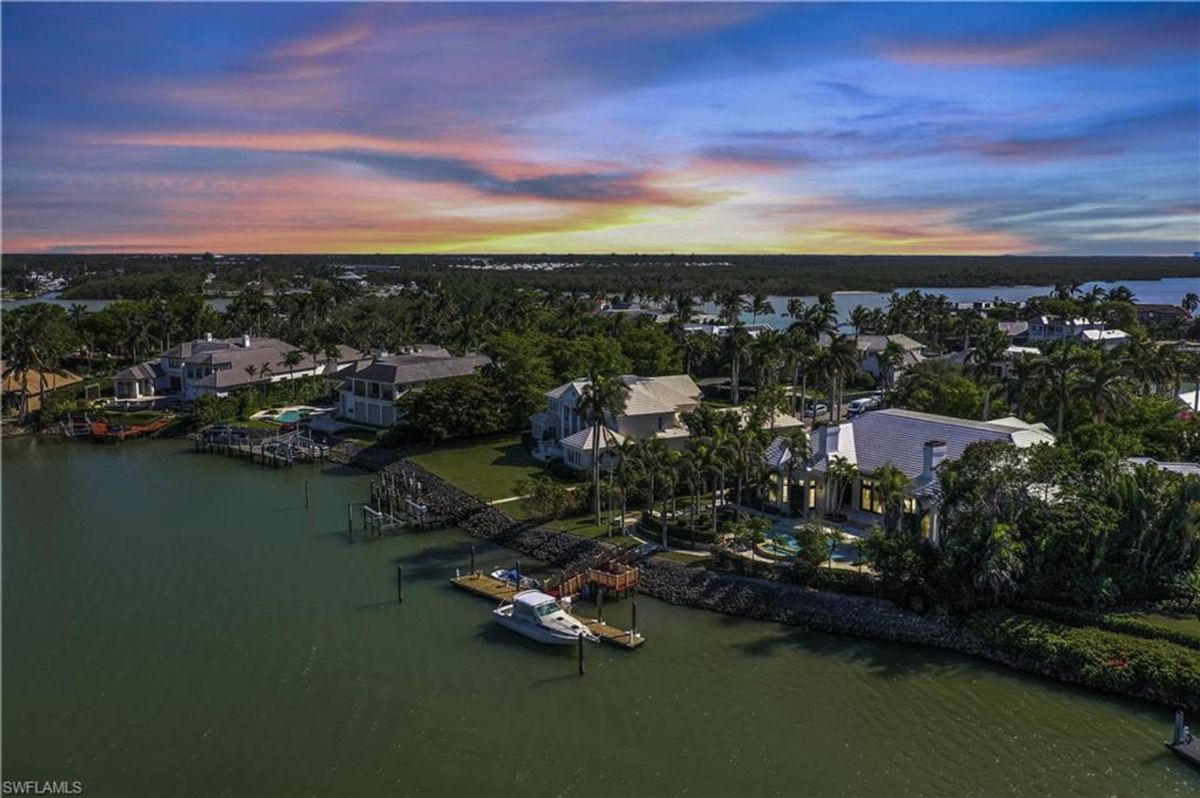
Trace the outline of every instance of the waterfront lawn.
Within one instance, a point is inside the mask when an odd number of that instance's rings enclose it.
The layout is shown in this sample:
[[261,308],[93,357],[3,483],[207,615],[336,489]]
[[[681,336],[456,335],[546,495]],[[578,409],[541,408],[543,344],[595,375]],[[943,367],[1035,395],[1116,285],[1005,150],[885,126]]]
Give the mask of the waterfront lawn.
[[[516,494],[516,483],[523,478],[547,474],[543,465],[529,454],[517,435],[478,442],[447,445],[411,455],[409,459],[462,489],[488,500],[510,497]],[[501,509],[508,509],[508,505],[501,505]]]
[[709,559],[708,556],[677,551],[655,553],[654,558],[670,561],[690,566],[701,566],[705,561]]

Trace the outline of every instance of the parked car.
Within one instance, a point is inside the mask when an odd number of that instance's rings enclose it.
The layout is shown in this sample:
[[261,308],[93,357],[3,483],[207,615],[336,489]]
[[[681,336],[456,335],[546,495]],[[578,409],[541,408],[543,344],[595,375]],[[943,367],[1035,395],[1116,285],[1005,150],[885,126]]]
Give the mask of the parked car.
[[873,393],[872,395],[853,400],[847,405],[847,415],[852,417],[871,410],[879,409],[882,405],[882,396]]
[[823,416],[827,416],[829,411],[827,405],[823,404],[815,404],[809,406],[804,412],[804,418],[815,419]]

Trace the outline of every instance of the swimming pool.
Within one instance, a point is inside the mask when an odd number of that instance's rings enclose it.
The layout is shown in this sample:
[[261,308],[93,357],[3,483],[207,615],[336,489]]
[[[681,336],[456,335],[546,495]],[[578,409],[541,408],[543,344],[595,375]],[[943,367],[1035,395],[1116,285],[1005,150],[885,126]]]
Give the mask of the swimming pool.
[[[781,533],[771,536],[761,545],[762,549],[771,554],[781,558],[795,557],[800,550],[795,536],[787,533]],[[857,548],[852,544],[842,542],[835,545],[832,557],[833,562],[855,562],[858,558]]]
[[312,411],[306,410],[301,410],[289,409],[282,412],[275,416],[274,420],[281,423],[295,423],[309,416]]

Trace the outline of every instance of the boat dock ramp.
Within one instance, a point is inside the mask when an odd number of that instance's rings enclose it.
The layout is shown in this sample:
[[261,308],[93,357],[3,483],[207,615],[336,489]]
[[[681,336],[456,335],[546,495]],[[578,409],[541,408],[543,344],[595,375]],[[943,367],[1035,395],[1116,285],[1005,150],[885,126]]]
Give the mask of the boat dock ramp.
[[249,430],[222,425],[217,425],[201,431],[195,437],[195,448],[197,452],[211,452],[249,459],[253,462],[280,467],[288,467],[298,463],[316,462],[326,459],[328,447],[315,441],[309,430],[304,428],[284,433],[258,438],[252,437]]

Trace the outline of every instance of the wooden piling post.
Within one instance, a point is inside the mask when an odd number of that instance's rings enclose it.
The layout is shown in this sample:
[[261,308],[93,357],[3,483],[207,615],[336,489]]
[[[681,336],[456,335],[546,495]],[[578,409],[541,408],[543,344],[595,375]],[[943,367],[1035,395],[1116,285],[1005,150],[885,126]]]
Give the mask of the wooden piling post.
[[404,599],[403,580],[403,566],[399,564],[397,566],[397,595],[398,603],[402,603]]
[[473,544],[470,551],[470,572],[473,577],[476,573],[475,558],[476,548]]
[[520,592],[521,577],[520,568],[520,561],[521,560],[517,559],[515,565],[515,584],[517,592]]
[[578,674],[582,677],[585,673],[584,650],[584,637],[581,633],[577,639],[578,643],[577,647],[578,653]]
[[353,521],[352,504],[348,502],[347,507],[348,532],[348,536],[352,541],[353,531]]
[[598,586],[596,587],[597,604],[597,618],[598,622],[603,623],[603,588]]
[[630,634],[630,644],[632,645],[636,634],[637,624],[637,601],[632,601],[632,616]]
[[306,509],[310,507],[310,484],[309,480],[305,480],[305,507]]

